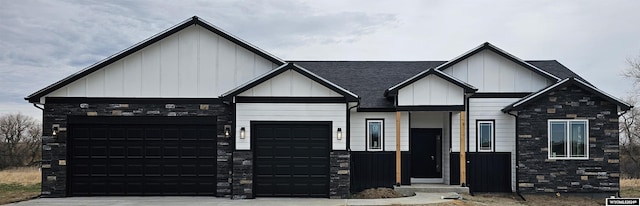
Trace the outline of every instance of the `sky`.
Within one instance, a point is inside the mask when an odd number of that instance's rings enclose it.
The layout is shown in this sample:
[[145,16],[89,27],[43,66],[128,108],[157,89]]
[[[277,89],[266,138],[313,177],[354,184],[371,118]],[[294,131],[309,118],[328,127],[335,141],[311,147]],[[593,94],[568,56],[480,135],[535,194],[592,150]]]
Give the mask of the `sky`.
[[28,95],[193,16],[197,16],[266,51],[285,60],[377,60],[400,61],[450,60],[485,42],[489,42],[524,60],[557,60],[602,90],[620,98],[635,94],[632,81],[621,76],[628,66],[627,59],[640,57],[640,1],[632,0],[597,1],[593,0],[577,1],[477,1],[411,0],[407,1],[341,0],[308,1],[296,0],[271,0],[162,1],[148,0],[124,1],[108,1],[100,0],[66,1],[0,0],[0,115],[19,112],[41,120],[42,112],[24,99]]

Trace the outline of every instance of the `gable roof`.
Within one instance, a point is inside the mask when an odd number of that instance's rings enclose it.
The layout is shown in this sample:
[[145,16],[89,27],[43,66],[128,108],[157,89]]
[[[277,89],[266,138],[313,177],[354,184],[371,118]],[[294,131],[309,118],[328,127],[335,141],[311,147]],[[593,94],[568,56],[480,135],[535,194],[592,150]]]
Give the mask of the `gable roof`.
[[[561,79],[560,78],[527,62],[522,60],[491,44],[486,42],[479,46],[449,61],[439,65],[434,70],[442,70],[448,68],[453,65],[460,62],[465,59],[478,53],[484,50],[489,50],[494,52],[505,58],[506,58],[540,75],[553,81],[557,81]],[[401,88],[406,86],[418,80],[423,78],[428,75],[426,71],[418,74],[406,80],[387,89],[387,91],[392,91],[396,88]],[[560,75],[560,71],[565,71],[561,69],[557,71]],[[385,96],[388,94],[385,92]],[[571,72],[572,74],[576,73]]]
[[438,70],[442,70],[448,68],[453,65],[484,50],[489,50],[494,52],[501,56],[510,60],[518,64],[519,65],[531,70],[536,73],[540,75],[553,81],[558,81],[562,79],[525,61],[520,59],[517,57],[493,45],[488,42],[485,42],[477,47],[441,65],[436,68]]
[[312,72],[358,95],[360,98],[359,108],[374,109],[385,109],[390,110],[395,108],[392,100],[388,99],[384,96],[384,91],[388,88],[413,76],[427,69],[445,63],[442,61],[292,61],[300,65]]
[[24,98],[32,103],[33,102],[38,102],[40,98],[79,79],[107,66],[134,53],[143,49],[148,46],[160,41],[192,25],[198,25],[234,43],[268,60],[277,65],[281,65],[285,63],[284,61],[237,37],[207,22],[196,16],[192,17],[170,28],[117,53],[65,78],[42,89]]
[[478,89],[471,85],[438,70],[430,68],[416,75],[417,76],[421,76],[421,78],[412,78],[408,79],[403,82],[385,90],[384,96],[393,96],[397,95],[399,90],[421,79],[430,75],[435,75],[441,78],[462,88],[463,88],[465,93],[475,93]]
[[[370,109],[394,109],[393,99],[388,98],[384,96],[384,92],[389,88],[394,86],[430,68],[435,68],[447,62],[445,61],[297,61],[293,60],[297,65],[301,65],[306,69],[356,94],[360,97],[360,103],[359,108]],[[544,66],[539,68],[553,75],[574,74],[576,78],[581,79],[578,75],[572,72],[555,60],[549,61],[527,61],[527,63]]]
[[539,91],[526,96],[519,100],[509,105],[501,110],[506,113],[510,111],[516,111],[534,101],[544,97],[544,95],[549,93],[555,89],[570,85],[575,85],[604,99],[617,105],[624,111],[628,110],[633,107],[633,106],[617,98],[606,93],[587,83],[574,77],[570,77],[565,79],[547,87]]
[[233,97],[238,95],[245,91],[254,87],[284,72],[289,70],[293,70],[314,81],[332,90],[333,91],[342,95],[349,101],[355,101],[359,99],[357,95],[317,75],[306,69],[293,63],[288,63],[281,66],[236,88],[220,96],[222,99],[229,100]]

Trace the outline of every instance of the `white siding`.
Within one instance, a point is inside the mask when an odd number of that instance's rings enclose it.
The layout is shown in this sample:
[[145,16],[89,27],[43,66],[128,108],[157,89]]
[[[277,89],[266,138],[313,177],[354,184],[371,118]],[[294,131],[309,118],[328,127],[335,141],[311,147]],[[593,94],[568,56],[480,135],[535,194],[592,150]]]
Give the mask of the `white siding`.
[[495,152],[511,152],[512,190],[515,190],[515,176],[516,166],[515,157],[516,149],[515,145],[516,137],[515,126],[516,128],[515,117],[501,112],[500,110],[506,106],[518,100],[518,98],[469,98],[469,146],[470,146],[469,150],[473,152],[476,151],[477,140],[476,127],[476,120],[488,120],[490,119],[495,120]]
[[293,70],[288,70],[238,95],[239,96],[273,96],[301,97],[341,97],[343,96],[303,75]]
[[[241,127],[245,127],[246,134],[245,139],[241,139],[236,135],[236,149],[241,150],[246,150],[250,149],[251,132],[250,121],[331,121],[333,126],[332,131],[332,146],[333,150],[346,150],[346,136],[347,132],[346,123],[346,107],[345,103],[294,103],[236,103],[236,128],[235,135],[240,133]],[[336,136],[338,128],[342,128],[343,134],[343,139],[338,141]]]
[[463,100],[464,90],[460,87],[441,78],[435,75],[429,75],[403,88],[398,91],[398,105],[401,106],[424,105],[462,105],[464,104]]
[[529,69],[525,68],[510,60],[501,56],[493,51],[488,50],[484,50],[459,62],[447,68],[442,69],[442,71],[454,77],[470,84],[479,89],[477,92],[535,92],[549,85],[553,82],[534,72]]
[[[384,119],[384,151],[396,151],[396,112],[358,112],[352,111],[350,114],[350,125],[351,129],[350,138],[350,149],[353,151],[366,151],[366,119]],[[400,147],[401,145],[401,151],[408,151],[409,149],[408,141],[409,129],[409,116],[407,112],[401,112],[401,130],[400,134],[401,138]]]
[[47,95],[51,97],[157,97],[180,98],[216,98],[220,95],[278,66],[256,54],[249,51],[244,48],[197,25],[193,25],[166,38],[109,65],[95,72],[77,80]]
[[518,98],[469,98],[469,151],[474,152],[477,150],[476,120],[495,120],[495,152],[515,152],[515,118],[512,116],[499,111],[504,107],[518,100]]
[[[451,132],[451,140],[452,138],[451,144],[452,142],[451,148],[452,152],[460,152],[460,112],[452,112],[452,116],[451,119],[452,123]],[[466,138],[466,132],[465,134],[465,140]]]

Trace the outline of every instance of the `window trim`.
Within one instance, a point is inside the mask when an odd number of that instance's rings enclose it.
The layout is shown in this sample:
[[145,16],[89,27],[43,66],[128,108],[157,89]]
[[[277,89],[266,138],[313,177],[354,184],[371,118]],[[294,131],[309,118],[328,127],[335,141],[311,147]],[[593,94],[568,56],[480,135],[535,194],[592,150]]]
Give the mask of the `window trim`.
[[[486,119],[488,120],[476,120],[476,151],[481,152],[494,152],[495,150],[496,129],[494,128],[496,127],[495,120],[491,119]],[[486,150],[487,149],[481,149],[480,134],[480,124],[484,124],[482,123],[487,123],[491,124],[491,130],[492,128],[491,134],[491,138],[490,149]]]
[[[384,119],[365,119],[365,147],[366,151],[384,151],[384,145],[385,147],[384,140],[385,135],[384,130],[385,125],[384,123]],[[370,148],[369,142],[370,144],[370,138],[369,123],[371,122],[377,122],[381,123],[381,127],[380,130],[381,134],[380,141],[380,147],[381,148],[377,149]]]
[[[548,159],[563,160],[588,160],[590,156],[589,135],[589,121],[585,119],[548,119],[547,124]],[[551,126],[552,122],[561,122],[566,123],[565,134],[565,142],[566,146],[565,147],[566,157],[556,157],[552,156]],[[571,147],[572,145],[570,140],[571,138],[570,134],[571,126],[571,122],[583,122],[585,127],[585,138],[584,136],[585,144],[585,157],[576,157],[571,155],[572,151]]]

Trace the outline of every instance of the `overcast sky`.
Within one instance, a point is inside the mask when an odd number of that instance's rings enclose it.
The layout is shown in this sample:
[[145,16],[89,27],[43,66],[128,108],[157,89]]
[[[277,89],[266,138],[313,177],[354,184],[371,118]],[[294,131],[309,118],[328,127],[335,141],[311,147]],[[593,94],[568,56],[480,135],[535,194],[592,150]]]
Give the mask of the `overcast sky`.
[[450,60],[484,42],[489,42],[522,59],[529,60],[557,60],[601,89],[617,97],[628,96],[632,91],[632,83],[620,75],[627,66],[626,59],[640,56],[640,1],[476,1],[373,1],[369,0],[355,1],[262,1],[258,0],[174,1],[103,1],[60,1],[0,0],[0,114],[18,112],[41,119],[41,112],[22,98],[94,63],[164,30],[195,15],[285,60]]

